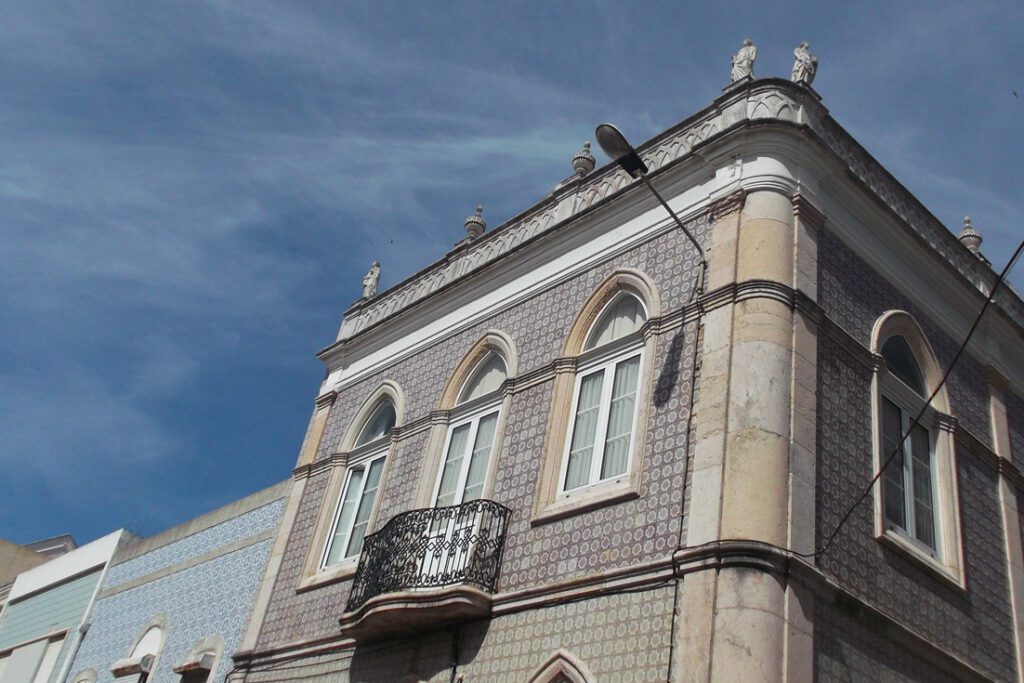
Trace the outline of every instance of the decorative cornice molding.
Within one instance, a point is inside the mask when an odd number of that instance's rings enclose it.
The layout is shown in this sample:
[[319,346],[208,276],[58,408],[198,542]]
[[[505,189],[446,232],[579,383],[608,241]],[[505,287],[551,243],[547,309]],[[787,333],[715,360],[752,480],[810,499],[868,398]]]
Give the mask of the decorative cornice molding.
[[332,390],[324,393],[316,397],[315,402],[316,407],[318,410],[332,405],[338,396],[338,392]]
[[826,219],[824,213],[814,206],[807,197],[798,193],[792,197],[793,211],[796,218],[801,222],[819,231],[825,225]]
[[[991,268],[982,263],[905,188],[833,120],[814,92],[781,79],[759,79],[728,89],[708,107],[652,139],[637,149],[653,174],[690,156],[695,150],[744,126],[776,124],[804,131],[846,167],[846,173],[906,225],[938,257],[981,291],[990,285],[994,277]],[[533,207],[374,298],[356,304],[348,309],[335,343],[320,353],[321,358],[341,343],[495,261],[529,241],[577,219],[637,183],[612,163],[589,174],[571,189],[550,195]],[[996,298],[998,304],[1017,326],[1024,326],[1024,301],[1005,288]],[[794,201],[794,207],[804,219],[819,226],[825,218],[803,198]],[[734,210],[741,197],[735,193],[722,198],[714,211]]]
[[719,221],[732,214],[741,211],[745,203],[746,191],[742,188],[713,201],[709,208],[709,213],[713,221]]

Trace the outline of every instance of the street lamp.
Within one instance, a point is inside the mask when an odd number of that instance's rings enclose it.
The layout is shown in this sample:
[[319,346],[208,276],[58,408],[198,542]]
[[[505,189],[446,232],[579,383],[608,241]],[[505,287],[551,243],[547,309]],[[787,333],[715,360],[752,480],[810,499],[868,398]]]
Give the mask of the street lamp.
[[[642,181],[675,221],[678,226],[697,249],[701,259],[702,269],[706,267],[706,260],[703,248],[660,194],[653,186],[647,176],[648,168],[636,151],[623,135],[613,124],[603,123],[596,128],[595,135],[598,142],[604,153],[616,163],[633,178],[638,178]],[[699,281],[702,285],[703,278]]]

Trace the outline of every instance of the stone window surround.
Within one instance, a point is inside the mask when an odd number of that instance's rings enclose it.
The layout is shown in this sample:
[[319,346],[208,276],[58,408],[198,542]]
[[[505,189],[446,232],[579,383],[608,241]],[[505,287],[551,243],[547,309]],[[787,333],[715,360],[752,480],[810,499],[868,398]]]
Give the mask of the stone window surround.
[[197,670],[207,670],[209,675],[216,671],[220,664],[224,647],[224,639],[218,635],[213,635],[205,638],[194,646],[182,662],[173,668],[174,672],[180,675]]
[[572,653],[560,647],[535,670],[529,679],[529,683],[550,683],[554,681],[567,680],[571,683],[590,683],[595,680],[594,676],[582,661]]
[[595,356],[623,350],[622,345],[637,341],[632,336],[592,352],[584,352],[586,339],[608,304],[622,291],[637,296],[645,308],[647,320],[641,328],[642,365],[637,390],[637,396],[650,396],[654,379],[653,364],[656,348],[656,337],[653,333],[652,320],[660,316],[660,301],[655,287],[648,276],[639,270],[619,269],[606,278],[593,292],[581,309],[571,327],[563,348],[562,362],[556,364],[552,402],[531,524],[538,525],[639,496],[643,461],[650,410],[649,401],[639,400],[634,425],[635,432],[626,475],[565,492],[561,490],[575,395],[579,367]]
[[[384,488],[393,465],[393,453],[397,438],[393,430],[385,447],[381,449],[381,439],[356,449],[355,444],[366,422],[372,417],[383,400],[390,400],[395,409],[396,417],[396,427],[405,423],[405,400],[404,393],[398,384],[390,380],[385,380],[372,392],[357,412],[342,440],[339,452],[332,456],[328,465],[330,469],[329,479],[318,515],[312,538],[299,578],[297,590],[303,590],[343,580],[353,576],[358,565],[358,555],[325,568],[322,564],[333,527],[344,485],[348,478],[349,462],[367,460],[364,456],[384,454],[385,460],[384,467],[378,487],[378,492]],[[371,510],[367,528],[373,528],[381,497],[377,495]]]
[[[118,661],[112,664],[111,671],[116,677],[132,673],[151,673],[157,670],[159,659],[166,643],[168,635],[167,618],[165,614],[157,614],[150,619],[137,633],[129,650],[129,657]],[[143,640],[153,629],[160,629],[160,642],[155,652],[137,655],[136,651]],[[147,655],[153,657],[148,666],[144,666],[144,660]]]
[[[878,541],[906,555],[918,564],[960,590],[966,590],[955,459],[956,447],[955,441],[956,421],[951,415],[947,389],[944,385],[922,416],[921,424],[927,428],[933,441],[933,471],[937,551],[933,553],[898,530],[887,528],[883,503],[883,477],[879,477],[873,487],[875,536]],[[888,338],[901,335],[911,348],[923,374],[926,388],[933,389],[941,378],[942,370],[920,326],[908,312],[891,309],[878,318],[871,333],[871,351],[875,355],[872,382],[872,447],[874,473],[878,471],[890,453],[882,451],[881,416],[883,394],[893,396],[900,406],[908,402],[902,399],[912,393],[904,384],[887,370],[880,350]]]

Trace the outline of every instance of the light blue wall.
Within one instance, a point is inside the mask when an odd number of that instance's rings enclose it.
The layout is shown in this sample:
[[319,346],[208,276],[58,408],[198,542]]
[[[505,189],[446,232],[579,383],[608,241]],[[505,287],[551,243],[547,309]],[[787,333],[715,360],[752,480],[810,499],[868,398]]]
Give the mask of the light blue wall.
[[9,604],[0,623],[0,650],[63,628],[70,629],[54,670],[54,679],[60,670],[68,651],[69,644],[81,622],[103,569],[97,569]]
[[[165,643],[150,679],[156,683],[175,682],[180,679],[171,669],[183,662],[194,646],[207,637],[218,635],[225,640],[224,653],[211,680],[222,681],[232,665],[230,657],[238,646],[246,627],[252,602],[262,578],[273,537],[266,534],[275,530],[286,500],[280,498],[209,528],[112,566],[93,609],[90,628],[69,671],[71,676],[87,668],[94,668],[98,674],[97,683],[114,681],[110,668],[113,663],[129,656],[133,643],[155,616],[162,615],[166,622]],[[199,557],[213,555],[233,544],[238,548],[191,566],[187,563]]]

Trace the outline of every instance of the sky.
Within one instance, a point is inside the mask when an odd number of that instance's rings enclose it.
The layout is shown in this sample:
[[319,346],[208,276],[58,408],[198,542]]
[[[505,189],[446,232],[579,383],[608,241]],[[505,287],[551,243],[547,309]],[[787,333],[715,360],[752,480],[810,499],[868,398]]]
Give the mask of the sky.
[[[834,117],[945,224],[958,233],[964,213],[984,236],[983,251],[999,270],[1024,232],[1021,124],[1024,111],[1024,3],[849,3],[389,2],[302,3],[242,2],[24,2],[0,1],[0,524],[0,537],[20,543],[70,532],[81,544],[122,526],[148,536],[289,477],[325,370],[313,354],[334,340],[343,310],[361,294],[361,277],[374,259],[381,261],[384,288],[438,259],[464,235],[463,221],[479,202],[491,228],[535,203],[571,172],[570,160],[601,121],[613,122],[639,143],[709,104],[729,81],[729,58],[749,36],[759,48],[754,75],[789,77],[794,46],[807,39],[820,64],[815,88]],[[1024,266],[1010,280],[1024,292]]]

